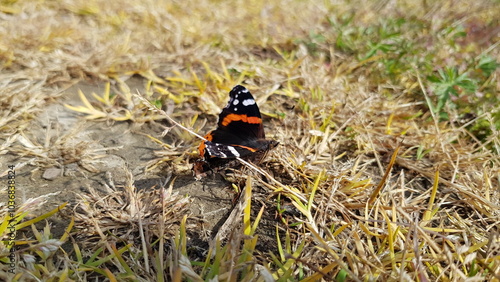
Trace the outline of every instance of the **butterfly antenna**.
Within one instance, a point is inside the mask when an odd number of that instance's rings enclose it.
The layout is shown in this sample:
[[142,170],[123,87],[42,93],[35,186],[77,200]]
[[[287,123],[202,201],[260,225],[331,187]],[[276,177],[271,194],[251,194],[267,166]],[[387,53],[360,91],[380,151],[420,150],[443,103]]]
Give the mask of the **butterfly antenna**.
[[207,139],[188,128],[184,126],[172,118],[164,111],[158,108],[149,101],[143,97],[138,93],[139,94],[134,94],[134,96],[143,102],[149,109],[150,110],[158,113],[161,115],[165,116],[170,122],[186,131],[200,139],[205,141],[209,141]]

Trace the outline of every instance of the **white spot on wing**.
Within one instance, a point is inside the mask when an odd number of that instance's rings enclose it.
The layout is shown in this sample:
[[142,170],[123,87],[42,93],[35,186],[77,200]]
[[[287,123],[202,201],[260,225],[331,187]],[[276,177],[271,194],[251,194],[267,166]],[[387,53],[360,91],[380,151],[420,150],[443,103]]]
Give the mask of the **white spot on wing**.
[[237,99],[236,98],[233,102],[233,106],[234,104],[235,106],[239,104],[239,100]]
[[244,106],[254,105],[256,103],[254,99],[245,99],[247,100],[243,100],[242,103]]
[[242,90],[241,91],[241,92],[246,93],[250,92],[245,88]]
[[235,113],[237,111],[237,107],[235,107],[234,109]]
[[233,146],[229,146],[227,147],[228,149],[234,156],[239,157],[240,155],[237,151]]
[[216,154],[213,155],[220,156],[222,158],[227,158],[227,155],[223,152],[224,148],[224,145],[220,144],[216,144]]
[[211,146],[207,143],[204,144],[206,145],[205,148],[209,155],[213,155],[213,153],[211,149]]

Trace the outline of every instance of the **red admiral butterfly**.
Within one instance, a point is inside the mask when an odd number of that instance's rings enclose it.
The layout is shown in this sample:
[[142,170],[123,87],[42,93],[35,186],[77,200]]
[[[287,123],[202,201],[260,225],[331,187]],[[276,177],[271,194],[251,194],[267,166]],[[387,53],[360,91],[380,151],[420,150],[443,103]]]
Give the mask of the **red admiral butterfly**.
[[198,148],[202,159],[196,161],[193,168],[194,173],[198,179],[206,175],[207,171],[217,171],[224,167],[230,166],[237,163],[233,161],[238,157],[259,163],[264,157],[266,152],[278,145],[278,142],[271,140],[266,140],[260,112],[255,100],[249,91],[241,85],[237,85],[229,93],[230,98],[228,103],[219,116],[218,124],[216,129],[208,133],[205,137],[206,141],[202,141]]

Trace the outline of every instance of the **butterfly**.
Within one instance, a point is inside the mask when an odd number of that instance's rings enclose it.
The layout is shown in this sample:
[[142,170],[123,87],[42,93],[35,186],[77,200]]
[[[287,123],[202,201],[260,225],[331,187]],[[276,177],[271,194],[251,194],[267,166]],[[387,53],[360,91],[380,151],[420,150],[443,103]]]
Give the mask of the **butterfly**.
[[202,141],[198,148],[201,158],[194,163],[193,170],[197,179],[199,179],[206,175],[210,171],[218,171],[226,167],[235,165],[239,162],[234,162],[238,157],[255,162],[260,162],[268,151],[278,145],[277,141],[265,139],[265,134],[260,111],[256,102],[250,91],[241,85],[237,85],[229,92],[229,101],[220,114],[216,129],[205,135],[206,141]]

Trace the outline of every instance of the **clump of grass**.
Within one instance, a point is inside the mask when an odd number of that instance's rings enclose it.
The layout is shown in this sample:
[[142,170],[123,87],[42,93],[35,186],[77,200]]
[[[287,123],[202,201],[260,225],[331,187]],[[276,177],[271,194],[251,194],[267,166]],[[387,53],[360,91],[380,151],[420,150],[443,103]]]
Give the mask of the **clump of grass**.
[[76,207],[76,211],[75,219],[79,224],[82,229],[78,234],[88,238],[95,236],[105,238],[104,233],[112,232],[124,232],[123,237],[126,239],[133,235],[135,239],[138,234],[141,226],[147,226],[155,236],[160,237],[157,227],[161,226],[167,230],[166,235],[172,236],[174,231],[180,220],[187,213],[186,206],[189,202],[188,198],[184,198],[177,195],[172,189],[174,184],[170,182],[168,188],[162,187],[160,189],[140,190],[134,186],[134,182],[131,173],[127,172],[127,181],[123,187],[116,187],[112,181],[104,187],[106,190],[105,195],[88,186],[89,194],[80,195],[81,199]]
[[21,133],[16,136],[16,140],[19,144],[12,147],[11,151],[21,158],[28,158],[28,163],[36,167],[34,171],[40,168],[55,167],[62,168],[68,164],[77,163],[80,167],[92,172],[98,172],[94,165],[97,160],[106,156],[104,152],[114,148],[100,148],[95,142],[78,140],[77,136],[82,132],[85,127],[81,122],[70,131],[60,136],[60,128],[53,129],[49,126],[46,131],[43,139]]
[[[475,4],[466,14],[475,16],[466,17],[458,10],[446,10],[439,4],[435,3],[425,18],[421,13],[425,11],[421,9],[412,9],[411,15],[384,18],[366,16],[374,14],[371,8],[382,12],[389,7],[381,7],[374,3],[365,9],[327,17],[324,25],[318,30],[311,30],[308,37],[296,41],[307,47],[310,54],[324,58],[327,62],[332,61],[332,45],[348,57],[354,59],[357,63],[347,71],[355,75],[368,75],[372,87],[388,86],[382,91],[389,97],[393,97],[401,92],[415,95],[418,100],[425,101],[424,96],[418,90],[417,75],[425,77],[424,84],[430,88],[431,103],[427,107],[445,121],[456,121],[472,115],[473,117],[467,128],[481,140],[486,142],[490,133],[489,127],[493,126],[499,128],[498,114],[496,89],[499,63],[496,58],[495,41],[498,35],[494,27],[497,19],[490,17],[492,11],[498,11],[497,7],[493,7],[491,3],[484,2]],[[483,117],[486,112],[494,113],[491,124]],[[481,34],[480,41],[484,44],[478,44],[476,37]]]
[[[171,276],[170,279],[175,280],[187,279],[195,281],[202,281],[215,279],[233,281],[237,280],[244,281],[248,281],[256,279],[267,281],[273,281],[274,276],[266,266],[258,264],[255,254],[255,249],[258,243],[258,235],[256,234],[263,211],[262,208],[252,222],[251,215],[252,180],[248,177],[239,202],[236,209],[235,217],[230,217],[227,219],[236,221],[228,223],[236,228],[229,230],[228,237],[222,238],[217,235],[213,240],[204,261],[190,261],[187,249],[187,241],[184,224],[181,228],[179,235],[175,238],[171,255],[169,257],[169,263]],[[224,245],[221,240],[225,240]]]
[[[182,219],[187,213],[186,206],[188,202],[187,198],[177,196],[172,190],[172,182],[168,188],[162,187],[148,191],[139,190],[134,186],[132,176],[129,171],[127,183],[122,189],[115,187],[111,181],[110,186],[106,186],[107,194],[102,194],[90,187],[90,195],[82,195],[79,203],[76,208],[75,219],[78,224],[76,236],[85,242],[82,244],[75,244],[75,247],[86,249],[84,253],[77,252],[78,263],[84,267],[89,266],[90,270],[102,268],[103,266],[117,268],[119,273],[108,271],[96,271],[111,279],[137,278],[154,279],[153,269],[163,275],[164,264],[159,262],[166,260],[163,256],[165,247],[164,242],[169,240],[176,234]],[[89,261],[83,258],[90,256]]]
[[[50,217],[64,209],[67,203],[62,204],[53,210],[38,216],[33,216],[38,208],[46,203],[48,199],[57,195],[59,193],[52,193],[29,199],[23,203],[13,212],[14,216],[11,218],[11,212],[7,210],[7,206],[3,204],[0,205],[0,214],[2,214],[2,223],[0,226],[0,236],[5,243],[0,244],[0,277],[6,281],[21,281],[28,279],[50,280],[59,277],[66,277],[71,270],[66,267],[61,267],[65,261],[65,257],[55,255],[61,250],[61,246],[67,241],[69,232],[75,222],[71,221],[64,234],[58,239],[53,237],[49,223]],[[41,231],[34,225],[46,219],[46,224],[42,231]],[[14,245],[8,245],[7,242],[14,238]],[[11,226],[15,226],[15,232],[13,237],[12,234]],[[10,268],[11,262],[14,266],[13,273]],[[31,226],[31,232],[26,228]],[[12,258],[10,253],[15,254]]]
[[[186,1],[178,5],[165,5],[159,2],[129,3],[102,1],[85,3],[27,4],[19,1],[8,5],[11,19],[1,23],[0,61],[7,72],[2,72],[1,81],[19,90],[6,74],[41,79],[42,92],[83,77],[113,82],[117,87],[108,86],[102,94],[80,93],[83,106],[69,106],[92,120],[128,121],[140,124],[165,118],[140,99],[147,99],[185,128],[168,124],[169,143],[155,139],[164,148],[161,160],[175,167],[184,162],[183,172],[189,171],[186,159],[195,157],[197,141],[185,127],[199,133],[209,129],[227,98],[227,90],[238,83],[245,83],[255,95],[265,118],[268,136],[282,143],[260,167],[236,172],[236,183],[250,175],[259,186],[251,195],[277,214],[272,247],[260,254],[255,246],[268,230],[258,223],[262,216],[258,208],[252,224],[247,204],[243,210],[243,231],[226,236],[227,241],[215,241],[204,260],[193,260],[189,255],[186,234],[193,228],[185,217],[171,213],[165,218],[163,191],[136,191],[129,180],[125,190],[104,187],[110,196],[93,189],[83,197],[75,227],[93,240],[73,242],[74,256],[67,260],[64,254],[51,254],[61,262],[49,274],[34,272],[40,280],[55,273],[81,280],[106,277],[110,280],[243,279],[295,280],[436,280],[497,279],[500,274],[498,234],[499,211],[498,181],[498,69],[497,26],[498,5],[485,1],[455,4],[402,1],[322,3],[261,2],[238,7],[206,1]],[[26,126],[31,111],[21,107],[13,95],[3,101],[15,118],[2,117],[1,128],[16,132],[6,124],[13,122]],[[133,94],[125,83],[132,74],[144,78],[144,90]],[[11,152],[12,138],[5,134],[0,153]],[[27,104],[30,109],[52,96],[45,94]],[[32,91],[20,91],[24,100]],[[46,23],[46,29],[40,33],[39,23]],[[166,228],[171,222],[179,231]],[[157,161],[149,166],[153,172]]]

